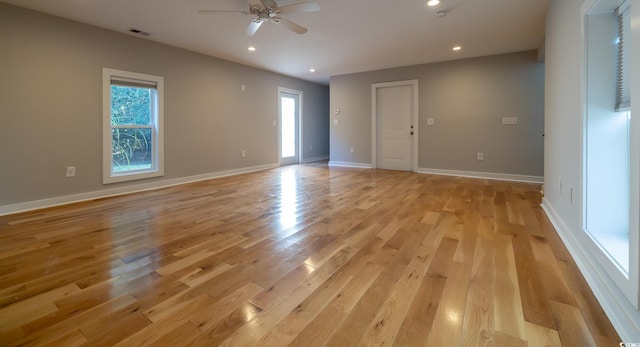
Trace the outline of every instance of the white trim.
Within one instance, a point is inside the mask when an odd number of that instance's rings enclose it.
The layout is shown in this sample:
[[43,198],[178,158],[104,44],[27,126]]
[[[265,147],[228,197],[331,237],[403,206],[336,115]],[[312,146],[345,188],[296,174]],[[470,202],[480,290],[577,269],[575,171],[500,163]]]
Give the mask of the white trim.
[[[640,109],[639,105],[640,95],[640,70],[637,70],[637,63],[632,69],[630,77],[630,86],[634,86],[631,98],[636,102],[631,106],[630,151],[630,176],[631,180],[630,185],[630,210],[629,239],[630,249],[629,256],[630,266],[629,270],[630,280],[630,284],[635,292],[633,300],[637,303],[636,309],[640,309],[640,158]],[[630,61],[636,61],[640,55],[640,4],[636,1],[629,1],[634,3],[631,12],[631,19],[632,25],[629,39],[630,47],[632,48],[631,55],[634,60],[630,59]]]
[[83,193],[52,198],[8,205],[0,206],[0,216],[69,204],[91,200],[129,194],[190,183],[223,177],[271,169],[278,167],[278,164],[266,164],[257,166],[243,168],[198,175],[146,183]]
[[578,230],[573,231],[569,229],[547,200],[543,197],[541,206],[565,245],[604,311],[623,341],[640,341],[640,313],[627,301],[625,293],[619,288],[599,262],[577,237],[585,232]]
[[382,88],[404,86],[411,86],[413,91],[412,100],[413,103],[412,108],[413,115],[412,120],[413,130],[414,134],[412,138],[413,146],[412,171],[416,172],[418,165],[419,134],[418,130],[419,112],[419,95],[418,90],[419,84],[417,79],[412,80],[398,81],[392,82],[376,83],[372,84],[372,113],[371,117],[372,131],[372,145],[371,149],[372,161],[372,167],[377,169],[377,148],[378,144],[377,135],[378,130],[377,103],[377,89]]
[[[277,101],[278,105],[277,116],[277,134],[278,146],[277,161],[279,165],[283,165],[282,155],[281,140],[281,109],[281,93],[283,92],[298,95],[298,110],[297,114],[298,118],[297,120],[298,126],[297,133],[297,138],[298,144],[296,161],[293,163],[298,164],[302,162],[302,158],[303,148],[302,146],[303,142],[302,122],[303,124],[303,91],[281,87],[278,87]],[[290,164],[289,163],[285,163],[284,165]]]
[[355,168],[372,169],[373,167],[371,164],[363,163],[343,162],[337,161],[329,161],[329,166],[332,167],[344,167]]
[[304,158],[302,161],[302,163],[310,163],[315,162],[328,160],[330,156],[326,155],[321,155],[323,156],[317,156]]
[[422,168],[418,168],[417,173],[430,174],[453,176],[467,177],[511,181],[517,182],[536,183],[540,184],[544,183],[544,177],[540,176],[519,175],[511,174],[480,172],[469,171],[453,170]]
[[[477,178],[508,181],[540,184],[544,183],[544,178],[540,176],[534,176],[510,174],[492,173],[455,170],[434,169],[426,168],[419,168],[414,172],[422,174],[428,174],[452,176]],[[344,162],[336,161],[329,161],[328,165],[331,167],[340,167],[363,168],[372,169],[374,165],[363,163]]]

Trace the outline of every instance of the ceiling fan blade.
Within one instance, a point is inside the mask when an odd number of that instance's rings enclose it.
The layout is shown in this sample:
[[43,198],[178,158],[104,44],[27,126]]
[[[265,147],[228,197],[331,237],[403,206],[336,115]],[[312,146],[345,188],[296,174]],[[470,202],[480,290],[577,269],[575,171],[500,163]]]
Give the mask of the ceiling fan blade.
[[248,0],[249,4],[250,4],[250,8],[255,6],[262,7],[263,7],[263,3],[259,0]]
[[275,0],[261,0],[262,4],[265,8],[269,8],[273,9],[277,8],[277,4]]
[[247,28],[244,33],[244,36],[248,37],[252,37],[260,27],[262,25],[263,21],[259,20],[252,20],[248,27]]
[[314,1],[309,1],[311,2],[307,2],[290,5],[280,7],[281,14],[288,14],[295,13],[310,12],[319,11],[320,7],[318,3]]
[[307,28],[301,26],[291,21],[284,18],[279,18],[279,23],[283,24],[285,27],[294,32],[298,34],[303,34],[307,32]]
[[209,15],[210,14],[216,15],[217,14],[235,14],[233,13],[242,14],[247,14],[247,13],[243,11],[239,11],[221,10],[198,10],[198,13],[201,14]]

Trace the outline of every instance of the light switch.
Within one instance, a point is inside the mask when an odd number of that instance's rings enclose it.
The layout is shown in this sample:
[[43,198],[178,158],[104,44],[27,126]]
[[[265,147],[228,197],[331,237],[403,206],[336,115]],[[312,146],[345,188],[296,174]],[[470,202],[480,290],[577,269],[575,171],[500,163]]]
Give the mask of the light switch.
[[435,119],[433,118],[427,118],[427,125],[434,125],[435,123]]
[[334,125],[338,125],[339,124],[339,120],[338,119],[334,119],[333,122]]

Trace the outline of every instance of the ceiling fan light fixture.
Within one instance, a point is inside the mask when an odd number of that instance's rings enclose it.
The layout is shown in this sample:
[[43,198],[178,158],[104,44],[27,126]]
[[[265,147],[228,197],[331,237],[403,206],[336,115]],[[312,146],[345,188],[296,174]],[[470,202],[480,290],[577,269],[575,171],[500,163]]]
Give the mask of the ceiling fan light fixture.
[[427,0],[427,5],[431,7],[436,6],[440,4],[440,0],[429,0],[428,2]]
[[287,5],[279,7],[276,0],[248,0],[249,4],[249,12],[243,11],[213,10],[197,10],[201,14],[214,14],[237,13],[245,15],[252,15],[254,17],[245,31],[243,35],[246,37],[253,37],[262,24],[266,22],[277,23],[282,23],[284,27],[300,35],[306,33],[308,29],[281,16],[285,15],[299,13],[320,11],[320,5],[315,1],[309,1]]

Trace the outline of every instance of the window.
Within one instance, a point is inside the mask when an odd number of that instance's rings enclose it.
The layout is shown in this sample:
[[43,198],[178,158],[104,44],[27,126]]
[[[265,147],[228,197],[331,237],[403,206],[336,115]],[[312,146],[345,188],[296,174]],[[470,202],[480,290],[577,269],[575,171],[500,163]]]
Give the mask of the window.
[[111,183],[159,176],[163,176],[163,158],[162,119],[163,113],[163,81],[162,77],[103,68],[103,183]]
[[630,231],[631,149],[631,129],[629,105],[629,84],[627,78],[630,66],[626,53],[630,47],[629,42],[624,42],[629,33],[628,3],[625,17],[625,2],[617,1],[598,1],[586,17],[586,98],[584,164],[584,190],[583,221],[584,229],[608,260],[603,259],[603,263],[610,263],[623,277],[628,278],[630,267]]

